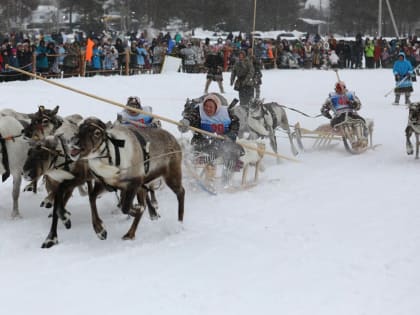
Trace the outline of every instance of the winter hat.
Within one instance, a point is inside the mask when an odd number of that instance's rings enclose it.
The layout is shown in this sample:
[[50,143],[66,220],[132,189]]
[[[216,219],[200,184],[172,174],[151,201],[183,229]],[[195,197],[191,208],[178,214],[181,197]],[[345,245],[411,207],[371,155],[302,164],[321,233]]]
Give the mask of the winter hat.
[[128,97],[126,105],[127,106],[141,109],[141,102],[139,97],[135,96],[132,96]]

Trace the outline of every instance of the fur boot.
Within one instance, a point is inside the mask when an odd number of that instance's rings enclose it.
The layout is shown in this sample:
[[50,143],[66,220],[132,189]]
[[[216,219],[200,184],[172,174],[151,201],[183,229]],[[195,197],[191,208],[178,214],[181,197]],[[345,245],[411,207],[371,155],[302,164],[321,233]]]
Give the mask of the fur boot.
[[410,93],[405,93],[405,104],[408,105],[411,103],[410,98]]
[[393,105],[399,105],[400,98],[400,94],[398,93],[395,94],[395,99]]

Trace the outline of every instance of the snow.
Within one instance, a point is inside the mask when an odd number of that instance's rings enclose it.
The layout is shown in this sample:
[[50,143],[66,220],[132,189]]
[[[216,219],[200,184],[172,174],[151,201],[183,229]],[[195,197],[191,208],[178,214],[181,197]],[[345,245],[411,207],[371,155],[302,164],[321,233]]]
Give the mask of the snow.
[[[21,194],[20,206],[23,219],[11,220],[11,179],[1,185],[0,224],[0,290],[2,314],[154,314],[242,314],[344,315],[365,314],[396,315],[417,315],[420,308],[420,213],[418,209],[418,178],[420,161],[406,155],[404,130],[408,113],[406,106],[391,106],[392,96],[383,97],[394,85],[392,71],[384,70],[339,70],[340,78],[359,96],[363,104],[360,114],[375,120],[374,143],[382,145],[361,155],[349,155],[341,142],[329,150],[313,150],[311,139],[304,139],[305,151],[298,155],[299,162],[283,161],[279,164],[269,156],[264,157],[265,171],[260,174],[259,185],[249,190],[235,193],[220,192],[216,197],[194,188],[185,179],[186,203],[184,224],[177,223],[176,198],[167,188],[158,191],[161,219],[151,222],[146,214],[140,224],[135,241],[120,240],[131,223],[124,215],[111,213],[117,208],[114,193],[105,193],[98,202],[99,212],[108,231],[108,240],[100,241],[91,228],[88,200],[75,192],[68,205],[73,227],[68,231],[59,223],[59,244],[51,249],[39,248],[49,232],[48,210],[38,207],[45,192]],[[154,113],[179,121],[186,97],[199,97],[204,89],[205,74],[166,73],[161,75],[117,76],[55,80],[61,84],[122,103],[131,95],[140,95],[143,105],[153,105]],[[115,119],[120,108],[37,80],[1,84],[0,108],[13,108],[21,112],[34,112],[40,104],[50,108],[60,104],[60,115],[78,113],[87,116],[95,115],[106,121]],[[335,72],[320,70],[270,70],[263,72],[262,94],[267,101],[275,101],[312,115],[316,115],[336,80]],[[289,123],[293,124],[299,121],[304,128],[313,129],[327,121],[323,118],[311,119],[288,110]],[[279,138],[279,153],[291,157],[287,140],[282,133]],[[225,87],[229,101],[238,94],[228,85],[230,74],[224,73]],[[178,137],[190,137],[190,134],[181,136],[174,125],[164,122],[163,126]],[[412,100],[420,100],[419,87],[416,83]],[[218,91],[214,82],[209,90]]]

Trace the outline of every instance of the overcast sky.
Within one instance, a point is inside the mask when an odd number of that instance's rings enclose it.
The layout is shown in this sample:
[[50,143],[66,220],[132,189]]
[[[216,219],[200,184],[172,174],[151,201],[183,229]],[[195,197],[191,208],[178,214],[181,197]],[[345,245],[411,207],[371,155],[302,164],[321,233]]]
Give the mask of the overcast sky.
[[306,6],[313,5],[317,7],[319,7],[319,6],[321,2],[322,7],[327,7],[329,3],[329,0],[307,0],[306,5]]

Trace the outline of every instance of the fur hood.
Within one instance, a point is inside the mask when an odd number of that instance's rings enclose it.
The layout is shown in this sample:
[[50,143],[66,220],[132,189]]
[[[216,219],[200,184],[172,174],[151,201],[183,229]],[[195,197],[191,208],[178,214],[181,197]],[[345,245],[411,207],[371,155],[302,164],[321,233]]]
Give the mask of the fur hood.
[[216,114],[220,109],[220,108],[222,105],[220,98],[215,94],[208,94],[204,99],[202,103],[202,106],[208,100],[209,100],[213,101],[216,105]]

